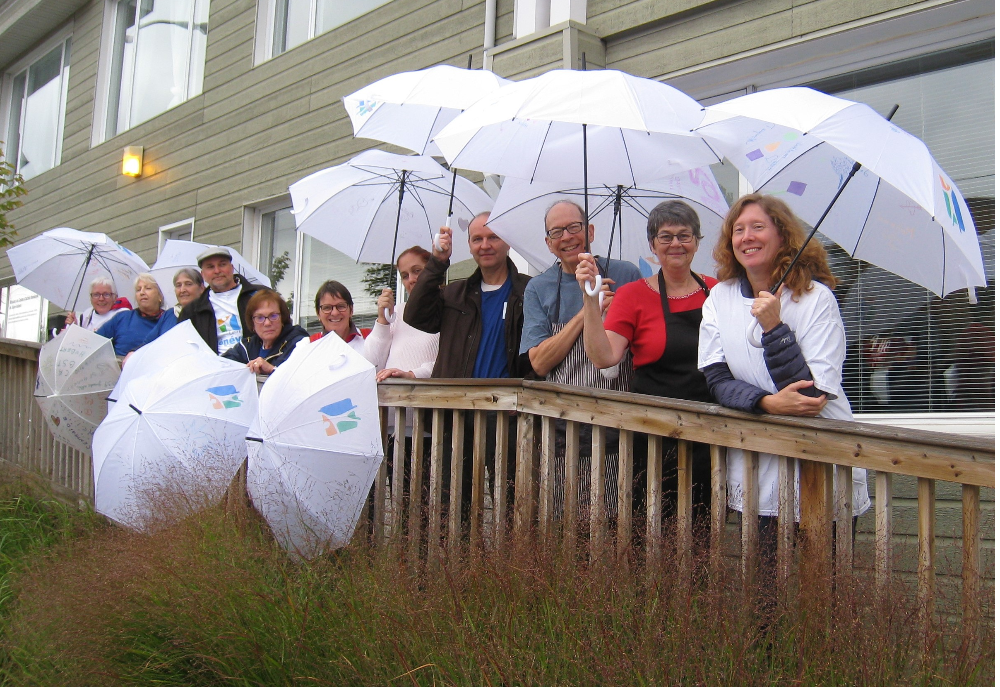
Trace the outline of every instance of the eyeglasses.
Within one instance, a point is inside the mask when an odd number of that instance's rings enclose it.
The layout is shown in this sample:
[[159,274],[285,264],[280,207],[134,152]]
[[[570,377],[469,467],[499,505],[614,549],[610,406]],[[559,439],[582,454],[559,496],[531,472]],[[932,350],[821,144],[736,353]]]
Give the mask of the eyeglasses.
[[344,303],[333,305],[322,305],[319,307],[319,311],[324,314],[330,314],[335,310],[342,314],[346,313],[350,308],[349,304]]
[[664,233],[657,233],[655,238],[659,243],[668,244],[672,243],[676,239],[679,243],[684,244],[692,242],[695,237],[693,233],[686,232],[676,234]]
[[281,317],[281,313],[273,313],[269,315],[256,315],[252,316],[252,320],[253,320],[255,324],[262,324],[266,321],[269,321],[273,323],[277,323]]
[[549,240],[559,240],[567,233],[574,235],[581,233],[584,228],[583,222],[574,222],[564,227],[555,227],[546,231],[546,235]]
[[104,292],[102,293],[98,292],[94,292],[90,294],[90,298],[99,299],[103,299],[101,298],[107,299],[114,298],[114,294],[110,292]]

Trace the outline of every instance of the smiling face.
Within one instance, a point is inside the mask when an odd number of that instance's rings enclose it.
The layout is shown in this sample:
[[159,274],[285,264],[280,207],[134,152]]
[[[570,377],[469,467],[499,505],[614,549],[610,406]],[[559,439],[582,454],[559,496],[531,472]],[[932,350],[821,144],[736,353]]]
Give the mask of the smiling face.
[[485,223],[488,217],[484,215],[476,218],[471,223],[469,229],[469,245],[472,256],[479,267],[485,273],[498,270],[506,266],[506,262],[509,249],[508,245],[487,227]]
[[343,340],[350,332],[353,309],[343,298],[326,293],[321,298],[319,306],[319,319],[325,332],[336,332]]
[[201,264],[201,269],[202,275],[205,281],[212,289],[216,293],[222,293],[233,289],[236,285],[234,276],[235,272],[231,260],[221,255],[217,255],[203,260]]
[[136,284],[136,298],[138,307],[140,311],[148,315],[156,314],[161,308],[163,298],[158,286],[145,280],[139,280]]
[[[586,234],[582,228],[584,221],[584,217],[575,205],[564,202],[559,202],[550,209],[545,220],[546,244],[551,253],[560,260],[563,270],[567,272],[574,272],[579,261],[580,253],[586,252],[588,240],[592,243],[594,239],[594,226],[590,225]],[[567,228],[581,228],[577,233],[570,233]],[[548,234],[554,231],[561,236],[553,237]]]
[[[695,237],[690,227],[684,224],[664,224],[658,229],[657,234],[649,243],[652,252],[656,255],[661,267],[666,273],[673,270],[689,272],[691,264],[699,245],[699,239]],[[668,243],[662,242],[659,238],[672,235],[672,240]],[[690,237],[690,241],[682,243],[679,237]]]
[[115,301],[115,296],[111,286],[104,284],[98,284],[91,290],[90,295],[91,306],[97,314],[104,314],[110,311]]
[[732,244],[736,260],[742,265],[749,275],[769,275],[773,269],[774,261],[782,246],[781,236],[776,225],[760,205],[752,202],[744,208],[733,225]]
[[419,255],[411,253],[400,257],[398,263],[398,270],[404,287],[408,294],[411,293],[416,284],[420,274],[425,266],[424,259]]
[[279,307],[275,302],[268,300],[260,304],[254,312],[252,319],[254,326],[254,331],[263,342],[264,347],[268,348],[272,346],[274,340],[280,335],[282,328],[282,321]]
[[174,285],[174,289],[178,304],[183,307],[198,297],[202,292],[202,287],[186,275],[182,273],[177,275]]

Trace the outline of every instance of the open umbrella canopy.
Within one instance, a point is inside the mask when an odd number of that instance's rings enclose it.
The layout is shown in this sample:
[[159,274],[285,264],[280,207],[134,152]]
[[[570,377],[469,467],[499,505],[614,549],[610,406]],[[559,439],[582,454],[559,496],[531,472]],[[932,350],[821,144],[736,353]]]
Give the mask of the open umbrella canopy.
[[[599,185],[589,188],[589,219],[595,228],[594,253],[631,262],[650,269],[658,264],[647,243],[646,226],[649,213],[657,204],[669,199],[681,199],[698,212],[703,236],[691,268],[709,275],[713,271],[712,250],[729,206],[709,168],[703,167],[670,176],[657,182],[646,183],[640,187]],[[561,200],[568,200],[584,206],[583,186],[577,183],[563,185],[543,182],[532,182],[508,177],[504,182],[487,225],[538,269],[544,269],[553,263],[554,257],[546,245],[544,219],[548,207]],[[616,222],[616,209],[620,218]]]
[[[177,240],[167,240],[151,270],[160,287],[164,297],[164,305],[167,309],[177,303],[173,285],[173,277],[181,268],[200,268],[196,258],[201,252],[211,246],[201,243]],[[271,287],[271,280],[255,268],[241,255],[230,246],[221,246],[231,254],[235,271],[251,283]]]
[[498,88],[511,82],[487,70],[469,70],[446,65],[440,65],[421,70],[398,73],[379,80],[343,98],[344,104],[353,126],[355,136],[377,140],[398,145],[423,155],[440,156],[440,150],[429,140],[452,120],[475,102]]
[[815,225],[857,162],[862,164],[820,226],[820,231],[854,257],[866,260],[943,296],[956,289],[987,285],[982,257],[971,213],[956,185],[938,165],[923,142],[887,121],[868,106],[824,94],[808,88],[780,88],[751,94],[708,107],[698,131],[735,165],[757,191],[781,197],[808,225]]
[[93,447],[96,511],[136,529],[149,529],[218,502],[247,455],[245,439],[248,427],[256,415],[258,402],[256,376],[242,364],[206,352],[182,355],[151,373],[130,380],[95,433]]
[[[319,171],[289,186],[296,225],[303,232],[339,250],[358,262],[395,264],[395,255],[417,244],[431,250],[434,235],[447,219],[452,175],[428,156],[401,156],[370,149],[343,164]],[[492,209],[492,200],[484,191],[464,178],[456,178],[455,187],[453,225],[457,237],[467,235],[469,224],[476,214]],[[452,262],[468,259],[470,255],[466,246],[455,245]]]
[[612,70],[581,71],[556,69],[537,77],[504,86],[472,105],[433,138],[451,166],[535,181],[562,182],[584,180],[584,128],[586,124],[588,172],[585,180],[590,184],[638,186],[689,169],[721,161],[719,157],[693,129],[701,120],[701,106],[687,95],[666,84]]
[[205,353],[211,356],[218,356],[209,347],[194,328],[190,319],[175,326],[152,342],[139,348],[122,367],[120,376],[107,398],[108,401],[117,402],[120,395],[129,382],[141,376],[156,373],[182,356]]
[[42,346],[39,355],[39,366],[34,394],[45,418],[46,425],[56,439],[82,452],[89,454],[95,431],[108,412],[106,398],[118,379],[120,371],[111,340],[73,324],[55,338]]
[[297,347],[289,359],[275,370],[261,390],[259,415],[247,437],[249,452],[247,487],[255,505],[285,548],[297,556],[311,558],[326,550],[346,545],[354,532],[383,455],[374,367],[333,333],[318,341]]
[[145,262],[135,253],[121,246],[105,234],[78,231],[70,228],[58,228],[46,232],[7,251],[16,278],[18,283],[64,309],[80,313],[91,307],[87,293],[81,293],[93,279],[103,276],[109,277],[114,281],[117,293],[135,303],[133,281],[141,273],[150,270]]

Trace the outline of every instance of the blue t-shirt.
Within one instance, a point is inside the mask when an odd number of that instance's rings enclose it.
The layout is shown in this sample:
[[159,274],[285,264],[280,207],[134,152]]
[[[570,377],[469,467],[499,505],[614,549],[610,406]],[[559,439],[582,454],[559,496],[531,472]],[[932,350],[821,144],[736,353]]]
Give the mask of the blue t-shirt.
[[169,308],[164,311],[159,320],[143,341],[143,345],[151,343],[158,338],[177,325],[177,320],[178,312],[173,308]]
[[481,308],[482,332],[473,373],[473,378],[505,378],[509,377],[505,336],[505,322],[508,299],[512,290],[512,280],[509,274],[502,286],[494,291],[482,291],[481,296]]
[[142,346],[146,338],[159,319],[152,319],[142,315],[138,309],[120,313],[102,325],[96,334],[112,339],[115,355],[124,356]]

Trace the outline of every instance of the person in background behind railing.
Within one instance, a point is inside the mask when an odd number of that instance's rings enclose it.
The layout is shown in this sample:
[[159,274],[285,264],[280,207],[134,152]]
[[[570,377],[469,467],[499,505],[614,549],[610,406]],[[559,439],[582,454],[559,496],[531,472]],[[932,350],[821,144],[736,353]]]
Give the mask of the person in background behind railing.
[[[678,199],[660,202],[650,213],[647,222],[647,242],[661,265],[656,275],[621,286],[603,322],[594,296],[586,298],[584,304],[584,336],[587,355],[598,368],[614,366],[631,348],[635,369],[632,391],[650,395],[715,403],[704,378],[697,368],[698,334],[702,316],[702,307],[716,282],[713,278],[699,275],[690,269],[702,237],[699,217],[693,208]],[[702,520],[709,515],[711,500],[711,468],[710,451],[707,445],[695,443],[692,456],[692,501],[696,517]],[[581,285],[599,273],[592,256],[582,254],[576,277]],[[672,456],[664,473],[664,493],[677,493],[676,461]],[[638,496],[645,491],[645,475],[639,467],[635,471],[634,508],[639,508]],[[643,465],[646,452],[639,441],[636,448],[637,463]],[[670,513],[676,500],[675,494],[663,513]]]
[[[378,298],[376,322],[364,345],[364,355],[376,368],[378,382],[390,377],[405,378],[429,378],[432,373],[438,350],[439,334],[425,332],[412,327],[403,320],[405,302],[396,304],[393,291],[385,287]],[[415,246],[400,253],[396,263],[403,286],[408,294],[412,291],[430,256],[430,252],[419,246]]]
[[174,290],[177,301],[176,305],[161,316],[160,320],[144,340],[144,344],[150,343],[177,325],[180,314],[184,307],[199,297],[204,292],[204,282],[201,274],[197,268],[182,268],[175,273],[173,277]]
[[97,334],[112,340],[115,354],[120,357],[125,356],[142,345],[146,337],[159,320],[162,314],[163,295],[154,277],[148,273],[141,273],[135,280],[135,288],[137,308],[117,315],[105,323],[98,329]]
[[92,280],[89,285],[89,295],[92,308],[88,311],[83,312],[78,319],[76,315],[72,310],[67,313],[65,327],[77,322],[82,328],[96,332],[101,326],[122,311],[132,310],[131,304],[127,298],[118,297],[113,280],[105,275]]
[[281,296],[273,290],[266,289],[258,292],[251,297],[247,305],[245,319],[247,327],[253,328],[253,335],[249,338],[243,339],[222,356],[238,362],[246,363],[249,370],[257,374],[269,375],[290,356],[292,351],[298,342],[308,338],[308,333],[299,326],[293,324],[287,304]]
[[[697,361],[720,405],[760,414],[825,417],[853,421],[850,405],[841,384],[846,348],[844,325],[832,290],[837,281],[827,264],[826,253],[819,241],[812,240],[776,296],[769,292],[805,240],[804,231],[786,204],[773,196],[751,194],[738,199],[727,215],[714,253],[720,281],[704,306]],[[758,478],[759,546],[765,568],[773,567],[777,549],[778,483],[779,465],[777,455],[760,454]],[[744,451],[728,449],[728,506],[742,511]],[[864,469],[853,469],[853,501],[855,517],[870,507]],[[754,318],[761,327],[763,349],[751,346],[746,330]]]
[[315,297],[315,308],[323,330],[310,336],[310,340],[315,342],[333,331],[356,352],[363,353],[365,338],[354,323],[353,318],[354,307],[352,295],[345,285],[335,280],[328,280],[321,285]]

